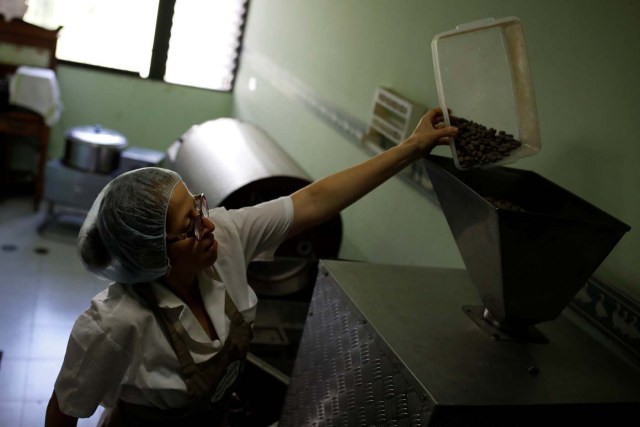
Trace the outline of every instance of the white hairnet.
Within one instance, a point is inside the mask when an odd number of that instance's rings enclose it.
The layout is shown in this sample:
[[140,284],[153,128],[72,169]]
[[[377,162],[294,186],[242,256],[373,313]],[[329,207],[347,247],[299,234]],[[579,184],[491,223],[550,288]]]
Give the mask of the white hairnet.
[[78,249],[83,263],[88,270],[98,275],[117,282],[126,283],[147,282],[161,277],[168,271],[169,265],[166,247],[166,219],[169,202],[176,185],[181,181],[180,175],[171,170],[153,167],[149,167],[131,171],[118,176],[104,187],[96,199],[81,228],[78,238]]

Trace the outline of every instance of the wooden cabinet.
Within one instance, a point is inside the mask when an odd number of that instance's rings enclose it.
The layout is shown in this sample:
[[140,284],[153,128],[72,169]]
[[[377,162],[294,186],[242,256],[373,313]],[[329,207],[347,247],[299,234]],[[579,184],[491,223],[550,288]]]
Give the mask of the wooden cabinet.
[[0,133],[8,134],[16,136],[22,136],[26,137],[39,135],[43,131],[42,126],[42,119],[35,114],[30,112],[11,111],[0,114]]
[[[0,18],[0,48],[16,51],[17,55],[7,55],[0,58],[0,77],[5,78],[16,70],[20,65],[26,65],[55,69],[57,64],[55,54],[59,29],[49,30],[25,22],[21,20],[14,20],[7,22]],[[12,184],[10,169],[11,146],[8,142],[14,137],[27,137],[36,139],[38,143],[38,165],[34,185],[34,209],[37,209],[42,196],[45,166],[49,139],[49,128],[45,123],[43,117],[34,112],[9,106],[8,110],[0,111],[0,150],[2,150],[3,168],[0,185],[4,190]],[[31,58],[18,54],[30,51],[37,53]]]

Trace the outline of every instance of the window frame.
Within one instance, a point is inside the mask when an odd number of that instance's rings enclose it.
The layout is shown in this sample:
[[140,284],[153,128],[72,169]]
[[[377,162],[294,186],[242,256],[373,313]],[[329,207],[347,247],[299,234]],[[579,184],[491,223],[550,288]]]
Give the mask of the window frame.
[[242,50],[246,25],[246,21],[250,4],[250,0],[244,0],[245,4],[244,11],[239,29],[240,33],[238,41],[238,45],[235,51],[236,55],[233,65],[230,89],[226,90],[206,88],[192,85],[168,82],[164,80],[164,74],[166,70],[166,64],[168,57],[169,44],[175,4],[177,0],[158,0],[158,13],[157,17],[149,71],[148,77],[143,77],[137,72],[67,60],[56,58],[58,64],[66,65],[84,69],[93,70],[137,78],[141,80],[149,80],[162,82],[166,84],[223,93],[232,93],[235,88],[236,79]]

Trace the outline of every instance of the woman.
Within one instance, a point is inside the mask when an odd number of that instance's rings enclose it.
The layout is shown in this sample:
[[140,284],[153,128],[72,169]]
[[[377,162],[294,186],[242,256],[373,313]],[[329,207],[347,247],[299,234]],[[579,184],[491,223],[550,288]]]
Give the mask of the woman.
[[246,267],[259,253],[276,248],[286,239],[333,216],[403,169],[412,162],[425,156],[438,144],[445,144],[458,130],[454,127],[443,127],[440,109],[433,109],[424,116],[411,136],[404,142],[356,166],[313,183],[289,196],[238,210],[208,209],[205,195],[192,195],[176,172],[157,168],[140,169],[116,177],[98,196],[80,232],[78,243],[82,261],[89,270],[115,282],[92,299],[91,307],[78,318],[71,333],[66,355],[47,409],[46,426],[75,426],[78,417],[90,417],[101,403],[107,410],[103,413],[102,426],[225,425],[227,405],[251,339],[257,299],[246,281]]

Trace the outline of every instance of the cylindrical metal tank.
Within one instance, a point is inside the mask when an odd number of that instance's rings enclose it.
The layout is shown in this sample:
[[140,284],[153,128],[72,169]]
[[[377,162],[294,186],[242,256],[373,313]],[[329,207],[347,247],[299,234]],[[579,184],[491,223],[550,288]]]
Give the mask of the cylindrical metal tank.
[[[292,193],[310,183],[310,179],[297,163],[264,132],[253,124],[230,118],[220,118],[191,127],[169,151],[173,167],[182,177],[192,193],[206,193],[210,206],[222,206],[230,209],[249,206]],[[255,261],[250,264],[248,271],[249,284],[261,295],[289,295],[302,290],[315,280],[317,260],[321,258],[336,258],[342,238],[342,220],[338,215],[328,221],[284,242],[276,252],[274,261]]]

